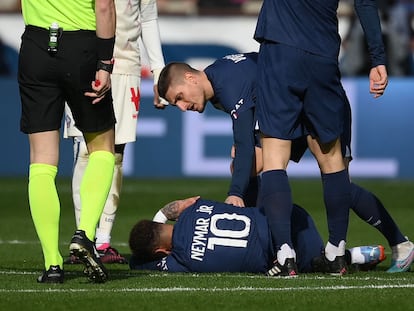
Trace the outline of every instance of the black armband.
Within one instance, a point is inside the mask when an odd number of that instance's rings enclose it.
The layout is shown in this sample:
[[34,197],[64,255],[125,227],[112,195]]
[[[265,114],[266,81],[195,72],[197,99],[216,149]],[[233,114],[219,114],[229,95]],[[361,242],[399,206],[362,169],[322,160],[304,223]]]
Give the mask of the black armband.
[[98,36],[97,41],[97,58],[100,60],[111,60],[113,57],[113,52],[115,41],[115,35],[114,37],[107,39],[99,38]]
[[97,64],[97,71],[100,70],[104,70],[110,73],[112,73],[114,64],[112,60],[111,63],[108,64],[103,62],[104,61],[99,60]]

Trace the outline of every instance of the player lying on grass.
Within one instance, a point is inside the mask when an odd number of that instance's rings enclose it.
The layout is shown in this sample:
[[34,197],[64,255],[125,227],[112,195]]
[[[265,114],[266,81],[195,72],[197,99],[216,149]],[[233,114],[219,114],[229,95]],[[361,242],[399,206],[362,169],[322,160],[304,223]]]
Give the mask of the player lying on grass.
[[[182,200],[173,201],[164,206],[154,217],[155,221],[141,220],[131,229],[129,243],[132,254],[130,261],[130,269],[155,270],[170,272],[231,272],[264,273],[272,266],[275,250],[272,244],[270,231],[267,219],[261,209],[252,207],[241,208],[225,203],[203,199],[199,197],[193,197]],[[292,216],[292,236],[297,254],[298,267],[300,272],[325,272],[326,265],[322,262],[324,246],[322,239],[310,215],[301,207],[294,205]],[[379,263],[385,259],[384,247],[380,245],[355,247],[347,250],[346,257],[348,264],[355,264],[362,269],[372,269]],[[166,224],[167,220],[176,220],[176,224]]]
[[[243,54],[229,55],[217,60],[202,71],[195,69],[184,63],[169,63],[161,72],[158,84],[159,95],[167,100],[171,105],[176,106],[183,111],[203,112],[208,102],[212,103],[214,107],[227,113],[232,118],[233,138],[234,143],[237,147],[235,153],[234,170],[229,191],[225,202],[239,206],[256,206],[256,200],[257,192],[249,190],[257,188],[257,177],[251,178],[251,170],[255,171],[255,148],[259,143],[255,133],[255,122],[257,53],[245,53]],[[351,181],[351,207],[360,218],[380,231],[387,240],[392,250],[392,261],[388,272],[402,272],[408,270],[414,258],[414,244],[404,236],[379,199],[372,193]],[[341,137],[342,151],[347,168],[352,158],[351,153],[351,112],[349,105],[344,122],[344,132]],[[298,162],[307,148],[306,139],[298,139],[292,143],[291,159]]]

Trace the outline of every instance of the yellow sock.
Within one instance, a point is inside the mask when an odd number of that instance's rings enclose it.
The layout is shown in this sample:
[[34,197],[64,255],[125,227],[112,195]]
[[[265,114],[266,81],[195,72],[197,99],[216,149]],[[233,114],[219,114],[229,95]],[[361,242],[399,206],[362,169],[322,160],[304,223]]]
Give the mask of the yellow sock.
[[104,207],[112,182],[115,161],[115,157],[112,153],[105,151],[95,151],[89,155],[88,165],[87,166],[80,186],[81,208],[80,220],[78,229],[84,230],[87,237],[92,241],[94,241],[96,228]]
[[36,231],[40,241],[44,257],[46,271],[52,265],[58,265],[63,269],[63,259],[59,250],[59,232],[60,204],[55,183],[55,179],[57,172],[57,167],[50,165],[37,163],[30,165],[29,172],[29,183],[28,187],[29,197],[29,203],[32,217]]

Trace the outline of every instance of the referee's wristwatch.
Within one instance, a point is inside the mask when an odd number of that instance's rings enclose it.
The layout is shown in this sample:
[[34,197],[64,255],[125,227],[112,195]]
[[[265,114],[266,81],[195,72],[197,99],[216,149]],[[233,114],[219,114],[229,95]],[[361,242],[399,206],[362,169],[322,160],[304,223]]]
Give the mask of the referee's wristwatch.
[[112,59],[111,62],[108,64],[109,63],[105,63],[101,60],[99,60],[97,64],[97,71],[100,70],[104,70],[110,73],[112,73],[114,64],[114,62]]

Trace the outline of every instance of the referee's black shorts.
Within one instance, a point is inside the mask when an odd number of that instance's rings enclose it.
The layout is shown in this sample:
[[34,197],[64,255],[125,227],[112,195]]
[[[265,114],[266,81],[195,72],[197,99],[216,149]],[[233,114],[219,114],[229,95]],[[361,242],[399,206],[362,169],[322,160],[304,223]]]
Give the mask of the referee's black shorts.
[[97,60],[96,41],[96,33],[92,31],[63,31],[58,40],[58,52],[52,56],[48,51],[49,32],[44,29],[32,26],[27,26],[22,36],[22,41],[20,50],[18,79],[22,106],[21,123],[21,131],[25,133],[33,133],[60,129],[66,100],[73,114],[76,126],[83,132],[97,132],[106,130],[114,126],[116,121],[112,101],[111,91],[97,104],[92,104],[92,98],[86,97],[84,93],[91,90],[91,84],[95,79]]

